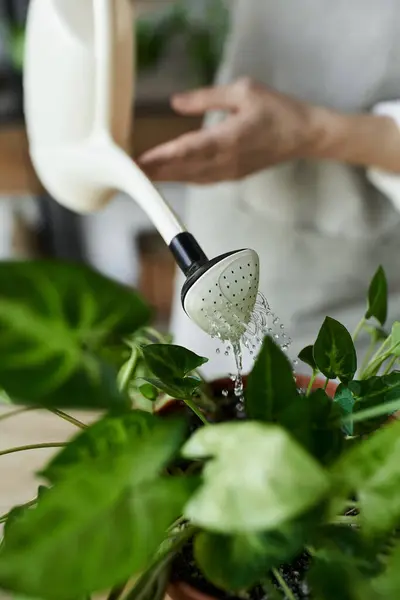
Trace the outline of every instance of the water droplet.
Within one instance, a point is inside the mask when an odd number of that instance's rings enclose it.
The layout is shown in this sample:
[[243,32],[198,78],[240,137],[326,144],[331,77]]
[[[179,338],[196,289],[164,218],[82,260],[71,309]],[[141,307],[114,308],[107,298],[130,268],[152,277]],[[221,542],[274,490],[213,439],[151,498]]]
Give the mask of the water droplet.
[[223,391],[222,389],[222,395],[225,397],[227,397],[229,394],[228,390],[224,389]]
[[228,345],[226,348],[226,350],[228,353],[231,349],[232,348]]
[[274,334],[274,338],[277,339],[279,339],[279,335],[278,334]]
[[272,328],[270,326],[268,329],[269,334],[270,333],[272,332]]
[[295,365],[295,366],[299,364],[299,362],[296,358],[294,361],[293,359],[293,365]]
[[280,326],[281,331],[282,330],[284,330],[284,326],[282,323]]
[[288,351],[288,347],[289,348],[287,344],[284,344],[280,347],[283,349],[281,350]]
[[225,351],[224,354],[227,358],[229,356],[229,352],[227,351]]
[[275,325],[279,322],[279,318],[277,317],[276,316],[273,320],[273,324]]
[[253,351],[250,351],[250,354],[251,356],[255,354],[254,353]]
[[220,354],[220,350],[218,347],[216,350],[216,354]]

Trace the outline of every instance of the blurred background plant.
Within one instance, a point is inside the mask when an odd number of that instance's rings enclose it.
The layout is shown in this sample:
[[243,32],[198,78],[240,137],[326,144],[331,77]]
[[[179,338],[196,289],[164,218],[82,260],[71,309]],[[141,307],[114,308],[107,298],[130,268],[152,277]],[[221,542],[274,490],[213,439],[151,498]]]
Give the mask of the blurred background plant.
[[[156,68],[160,60],[175,40],[180,39],[188,57],[195,76],[202,84],[209,84],[213,79],[220,60],[228,25],[228,13],[223,0],[177,0],[163,9],[152,12],[148,12],[138,17],[135,25],[137,40],[137,64],[139,72]],[[3,22],[1,36],[5,42],[8,54],[14,69],[19,73],[22,69],[25,32],[23,23],[16,19],[13,13],[9,13],[7,21]]]

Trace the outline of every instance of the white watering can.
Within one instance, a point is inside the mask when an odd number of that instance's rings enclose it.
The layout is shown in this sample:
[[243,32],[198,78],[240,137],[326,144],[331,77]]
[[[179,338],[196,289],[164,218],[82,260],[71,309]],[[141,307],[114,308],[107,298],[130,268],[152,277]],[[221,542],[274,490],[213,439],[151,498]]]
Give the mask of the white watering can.
[[155,187],[125,151],[130,133],[134,86],[133,8],[131,0],[31,0],[28,13],[25,56],[24,81],[25,117],[32,161],[38,176],[49,193],[63,206],[80,213],[88,213],[99,209],[109,202],[118,190],[127,193],[142,207],[166,242],[187,278],[182,290],[182,304],[189,317],[208,333],[218,332],[222,339],[230,339],[244,330],[253,309],[258,289],[259,263],[257,253],[248,249],[235,251],[209,260],[193,236],[188,233]]

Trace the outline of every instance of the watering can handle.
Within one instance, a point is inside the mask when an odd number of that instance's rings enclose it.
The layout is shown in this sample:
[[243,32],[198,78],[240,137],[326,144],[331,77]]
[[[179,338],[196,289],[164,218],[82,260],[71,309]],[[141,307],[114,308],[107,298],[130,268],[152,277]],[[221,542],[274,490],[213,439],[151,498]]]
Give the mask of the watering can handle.
[[94,46],[95,68],[95,96],[94,119],[94,134],[110,136],[111,127],[113,90],[113,74],[115,43],[115,19],[114,0],[92,0],[93,4],[94,24]]

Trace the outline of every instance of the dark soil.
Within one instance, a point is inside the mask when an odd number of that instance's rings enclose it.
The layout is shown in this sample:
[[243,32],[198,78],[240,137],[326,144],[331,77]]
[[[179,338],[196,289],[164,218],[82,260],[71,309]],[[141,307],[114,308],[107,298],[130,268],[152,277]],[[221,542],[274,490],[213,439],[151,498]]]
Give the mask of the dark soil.
[[[182,581],[188,584],[202,592],[211,596],[219,600],[268,600],[271,596],[260,586],[256,586],[251,590],[239,596],[225,592],[217,588],[207,581],[197,566],[194,560],[192,542],[185,546],[172,565],[172,582],[177,581]],[[306,553],[293,561],[291,565],[281,565],[280,572],[296,599],[301,600],[309,600],[310,597],[308,585],[305,578],[309,565],[309,558]],[[276,580],[270,579],[275,588],[282,591]]]

